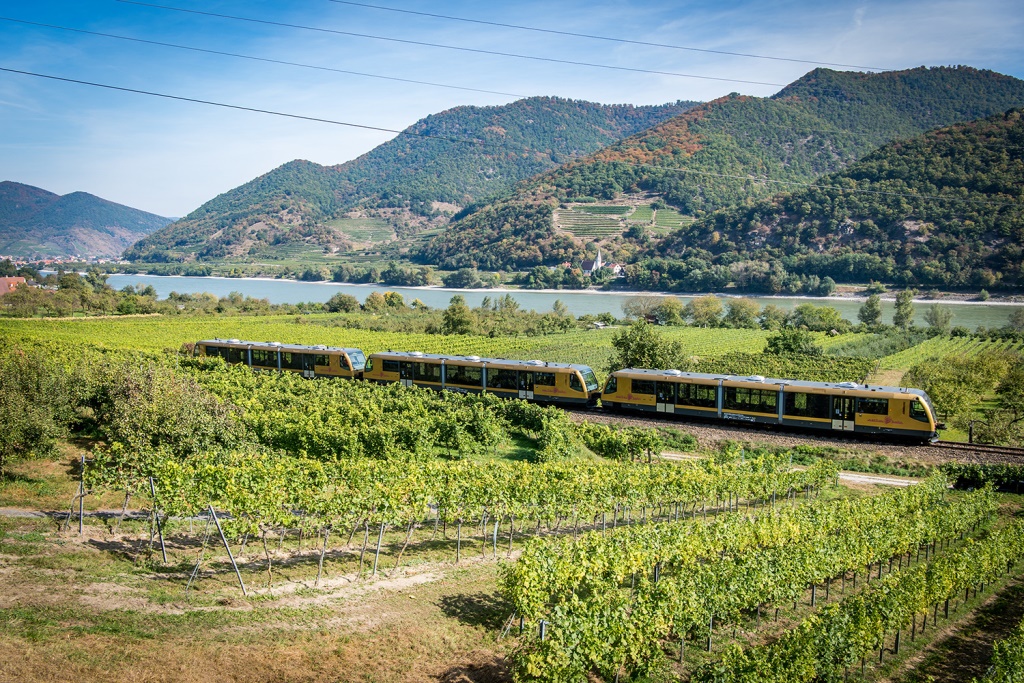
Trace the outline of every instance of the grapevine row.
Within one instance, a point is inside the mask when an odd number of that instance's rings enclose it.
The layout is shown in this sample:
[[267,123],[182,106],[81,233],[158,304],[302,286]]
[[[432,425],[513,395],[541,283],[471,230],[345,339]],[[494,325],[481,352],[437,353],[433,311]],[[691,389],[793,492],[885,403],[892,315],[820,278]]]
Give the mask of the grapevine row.
[[916,631],[916,617],[931,610],[937,615],[939,605],[982,584],[995,581],[1009,571],[1024,555],[1024,522],[1017,521],[977,542],[969,541],[963,546],[940,556],[928,565],[921,565],[887,576],[872,590],[827,606],[770,645],[746,650],[733,649],[721,662],[701,667],[691,679],[696,683],[794,682],[820,680],[840,680],[847,668],[883,647],[886,636],[909,628]]
[[522,679],[573,680],[592,670],[609,677],[621,669],[642,674],[656,660],[661,640],[673,632],[683,638],[694,632],[709,636],[712,624],[736,619],[742,611],[797,598],[808,587],[883,560],[904,555],[922,544],[958,535],[989,517],[996,507],[991,490],[979,491],[951,504],[941,505],[934,497],[934,489],[923,496],[909,492],[823,508],[827,513],[782,520],[782,524],[765,523],[760,531],[771,531],[743,550],[726,546],[686,545],[686,552],[637,570],[628,583],[580,586],[569,596],[559,596],[547,605],[546,621],[551,621],[541,641],[527,635],[516,654],[517,671]]

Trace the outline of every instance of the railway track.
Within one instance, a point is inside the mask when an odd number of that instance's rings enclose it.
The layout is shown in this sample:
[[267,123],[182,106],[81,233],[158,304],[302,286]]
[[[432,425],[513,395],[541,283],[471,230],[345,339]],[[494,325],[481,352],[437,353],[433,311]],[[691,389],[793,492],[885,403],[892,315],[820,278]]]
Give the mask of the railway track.
[[999,455],[1018,458],[1024,460],[1024,448],[1018,447],[1003,446],[947,441],[939,440],[931,444],[931,448],[937,448],[954,451],[978,453]]

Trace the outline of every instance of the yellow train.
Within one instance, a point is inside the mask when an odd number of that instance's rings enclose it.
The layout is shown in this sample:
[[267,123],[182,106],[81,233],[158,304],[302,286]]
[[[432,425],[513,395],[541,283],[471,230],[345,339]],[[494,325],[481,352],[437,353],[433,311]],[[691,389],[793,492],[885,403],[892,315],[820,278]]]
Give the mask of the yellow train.
[[525,361],[464,356],[389,351],[370,354],[362,378],[379,383],[395,383],[468,393],[492,393],[500,397],[517,398],[540,403],[596,406],[601,393],[597,379],[592,369],[585,365],[554,363],[537,360]]
[[926,393],[919,389],[863,385],[851,382],[839,384],[767,378],[760,376],[745,377],[683,372],[676,370],[625,369],[614,372],[609,376],[601,396],[604,409],[650,412],[715,420],[747,422],[823,431],[906,438],[925,441],[937,438],[936,413]]
[[218,356],[231,363],[258,369],[300,373],[305,377],[340,377],[468,393],[490,392],[498,396],[562,406],[596,406],[600,398],[604,410],[646,412],[713,421],[746,422],[825,432],[841,432],[925,441],[937,439],[937,415],[926,393],[919,389],[840,383],[834,383],[682,372],[677,370],[624,369],[611,373],[602,392],[592,369],[586,365],[393,351],[365,355],[360,349],[245,341],[233,338],[196,341],[194,352],[196,356]]
[[304,378],[331,377],[356,379],[362,376],[366,360],[362,351],[357,348],[345,348],[320,345],[312,346],[266,342],[243,341],[236,339],[213,339],[197,341],[193,352],[195,356],[221,357],[229,364],[243,364],[256,369],[301,373]]

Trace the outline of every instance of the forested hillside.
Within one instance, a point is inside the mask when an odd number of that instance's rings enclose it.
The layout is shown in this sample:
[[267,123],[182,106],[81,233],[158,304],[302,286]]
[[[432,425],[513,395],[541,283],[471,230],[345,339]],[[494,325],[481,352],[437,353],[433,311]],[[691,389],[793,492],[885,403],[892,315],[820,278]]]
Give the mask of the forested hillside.
[[890,143],[841,172],[820,178],[813,186],[713,214],[673,233],[652,250],[658,256],[726,265],[750,287],[770,291],[782,288],[784,273],[830,277],[839,282],[876,280],[911,285],[951,287],[1016,287],[1024,284],[1024,114],[1020,108],[978,121],[942,128],[911,139]]
[[38,258],[76,256],[88,258],[117,256],[127,247],[140,238],[168,224],[173,220],[105,200],[84,192],[75,192],[62,196],[36,187],[14,182],[0,182],[0,254],[25,258]]
[[664,121],[690,108],[694,103],[680,102],[658,106],[606,105],[547,97],[534,97],[495,107],[459,107],[424,118],[396,137],[355,160],[330,168],[306,161],[293,161],[210,201],[176,223],[134,246],[127,254],[130,259],[154,261],[225,258],[270,245],[298,241],[345,247],[347,239],[326,224],[354,210],[387,220],[401,234],[410,234],[434,217],[441,222],[467,204],[507,192],[515,183]]
[[733,95],[696,107],[677,117],[539,177],[523,182],[515,193],[460,220],[421,250],[420,259],[447,267],[520,268],[557,263],[568,255],[581,256],[583,243],[555,227],[551,214],[561,203],[619,199],[626,192],[646,201],[658,198],[688,215],[701,217],[717,209],[772,195],[790,182],[807,182],[825,173],[840,170],[888,140],[919,134],[935,126],[970,120],[1024,105],[1024,81],[967,67],[924,68],[873,74],[816,69],[768,99]]

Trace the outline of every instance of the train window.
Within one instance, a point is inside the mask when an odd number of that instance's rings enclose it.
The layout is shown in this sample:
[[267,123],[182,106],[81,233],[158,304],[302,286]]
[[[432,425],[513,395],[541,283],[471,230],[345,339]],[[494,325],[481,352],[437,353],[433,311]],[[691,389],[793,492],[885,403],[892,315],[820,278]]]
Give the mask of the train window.
[[670,382],[657,382],[656,386],[657,402],[660,403],[664,403],[675,404],[676,394],[676,383]]
[[607,381],[605,386],[604,393],[613,394],[617,392],[617,377],[613,376],[610,376]]
[[536,372],[534,375],[534,384],[538,386],[555,386],[556,382],[556,377],[554,373]]
[[928,422],[929,420],[927,412],[923,404],[919,401],[915,400],[910,403],[910,416],[911,418],[919,421]]
[[348,357],[343,354],[338,355],[339,365],[342,370],[352,371],[352,365]]
[[446,369],[447,383],[471,386],[480,386],[482,379],[482,368],[478,367],[469,367],[449,364]]
[[717,386],[710,385],[690,384],[679,384],[678,391],[677,404],[700,407],[707,407],[712,408],[717,407]]
[[598,389],[599,385],[595,374],[592,369],[588,368],[582,371],[584,381],[588,391],[594,391]]
[[364,368],[367,373],[369,373],[373,371],[373,361],[371,357],[370,359],[366,359],[365,363]]
[[252,350],[252,364],[254,365],[268,367],[277,367],[277,351],[261,350]]
[[314,357],[314,365],[317,366],[325,366],[325,367],[330,365],[330,356],[319,354],[315,354]]
[[398,373],[400,368],[399,361],[391,360],[384,360],[382,364],[382,372],[387,373]]
[[820,418],[827,419],[829,415],[829,396],[824,394],[813,394],[793,392],[785,392],[784,415],[789,416]]
[[365,369],[369,370],[368,361],[361,350],[355,349],[347,353],[351,362],[350,369],[354,368],[354,370],[361,370]]
[[282,352],[281,357],[281,367],[291,369],[302,369],[302,358],[303,354],[298,353]]
[[777,392],[771,390],[753,389],[742,387],[726,387],[724,405],[726,409],[756,412],[770,412],[774,413],[777,405]]
[[229,363],[247,363],[247,353],[246,349],[232,348],[225,349],[227,354],[226,359]]
[[578,372],[570,372],[569,379],[570,389],[581,392],[583,391],[583,386]]
[[888,415],[888,399],[870,398],[860,398],[858,401],[857,412],[867,414]]
[[518,389],[517,371],[513,370],[488,368],[487,373],[487,388],[498,389],[514,390]]
[[421,362],[413,364],[414,372],[414,380],[428,382],[441,383],[441,365],[438,363],[427,363]]
[[655,382],[648,380],[642,380],[632,379],[632,393],[637,394],[653,395],[655,392]]

